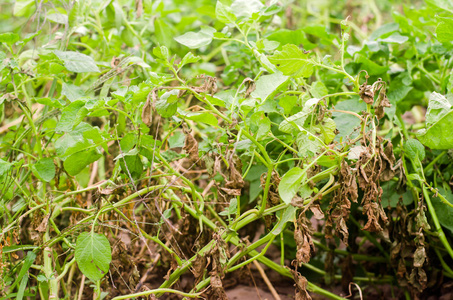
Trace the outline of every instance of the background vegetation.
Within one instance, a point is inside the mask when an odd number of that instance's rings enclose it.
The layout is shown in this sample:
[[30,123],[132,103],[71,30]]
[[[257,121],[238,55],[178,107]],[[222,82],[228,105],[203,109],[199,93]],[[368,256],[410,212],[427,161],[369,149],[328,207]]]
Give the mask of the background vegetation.
[[272,292],[276,300],[289,292],[297,299],[325,298],[334,299],[420,299],[450,295],[453,275],[453,176],[452,93],[453,5],[448,1],[265,1],[151,1],[147,0],[63,1],[3,0],[0,4],[0,299],[71,299],[190,298],[227,299],[226,291],[240,283],[259,286]]

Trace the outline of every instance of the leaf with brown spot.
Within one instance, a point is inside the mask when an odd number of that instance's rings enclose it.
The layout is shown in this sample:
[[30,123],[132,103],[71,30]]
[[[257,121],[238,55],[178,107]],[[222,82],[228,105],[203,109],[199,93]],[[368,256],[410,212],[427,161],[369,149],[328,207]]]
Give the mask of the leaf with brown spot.
[[372,86],[365,83],[360,86],[359,94],[361,98],[364,102],[368,104],[372,104],[374,101],[374,92]]

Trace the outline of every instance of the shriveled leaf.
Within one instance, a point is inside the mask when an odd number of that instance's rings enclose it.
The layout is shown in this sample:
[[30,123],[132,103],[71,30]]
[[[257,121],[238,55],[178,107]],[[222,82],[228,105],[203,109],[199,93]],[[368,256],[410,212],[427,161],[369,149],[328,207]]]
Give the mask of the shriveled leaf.
[[110,243],[107,238],[103,235],[92,232],[83,232],[78,236],[75,251],[75,258],[79,268],[85,276],[94,282],[99,280],[108,272],[110,263],[112,259]]
[[308,58],[308,53],[304,53],[299,47],[293,44],[287,44],[283,46],[281,51],[275,51],[274,55],[269,57],[269,61],[275,65],[284,75],[296,77],[308,77],[312,75],[313,69],[313,65]]

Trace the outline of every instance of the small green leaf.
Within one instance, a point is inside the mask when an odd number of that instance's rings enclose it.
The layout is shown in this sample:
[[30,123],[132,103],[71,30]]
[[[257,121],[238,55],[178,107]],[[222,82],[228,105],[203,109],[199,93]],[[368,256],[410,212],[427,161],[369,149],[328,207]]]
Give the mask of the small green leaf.
[[77,237],[75,252],[75,258],[79,268],[85,276],[89,278],[91,281],[95,282],[99,280],[108,272],[110,263],[112,259],[111,252],[111,248],[108,239],[103,235],[92,232],[83,232]]
[[[437,214],[440,224],[444,227],[448,229],[453,233],[453,208],[445,203],[444,204],[440,198],[441,197],[432,197],[432,204]],[[453,204],[453,195],[449,189],[445,190],[445,189],[441,187],[439,188],[438,189],[440,194],[444,196],[447,201]]]
[[32,171],[35,176],[46,182],[49,182],[54,178],[55,174],[55,167],[54,162],[52,158],[42,158],[34,164],[32,166]]
[[255,112],[250,118],[250,129],[258,141],[266,137],[267,137],[271,127],[271,122],[267,116],[261,111],[257,112]]
[[217,19],[221,22],[225,24],[231,24],[235,23],[236,19],[236,17],[232,11],[231,8],[223,4],[219,1],[217,1],[215,10],[216,16]]
[[251,18],[254,13],[258,13],[264,6],[259,0],[236,0],[232,3],[231,8],[232,11],[236,17],[242,17]]
[[0,43],[5,43],[9,45],[11,45],[19,41],[20,37],[16,33],[10,32],[6,32],[8,33],[4,33],[0,34]]
[[179,64],[178,63],[178,68],[180,68],[187,64],[192,63],[194,63],[200,60],[202,58],[199,56],[194,56],[192,52],[188,52],[183,58]]
[[302,181],[306,179],[306,172],[299,167],[295,167],[290,170],[283,176],[281,180],[278,188],[280,196],[284,203],[290,204],[293,198],[297,193],[299,191]]
[[7,171],[8,172],[13,164],[10,163],[0,158],[0,176],[4,175]]
[[192,49],[196,49],[205,46],[209,45],[212,41],[214,35],[215,29],[211,27],[203,27],[200,31],[196,32],[188,32],[180,36],[174,38],[177,42],[186,46]]
[[77,73],[90,72],[100,72],[100,71],[95,62],[91,57],[81,53],[72,51],[64,51],[54,50],[55,55],[64,62],[64,66],[68,71]]
[[404,145],[405,154],[409,157],[408,158],[415,162],[418,160],[421,162],[425,157],[425,151],[424,147],[418,140],[414,139],[408,139]]
[[168,58],[170,54],[167,47],[163,46],[159,46],[161,47],[154,47],[153,49],[153,53],[156,57],[166,61]]
[[287,44],[283,46],[281,51],[275,51],[274,55],[269,57],[269,61],[274,64],[277,68],[279,70],[285,75],[296,77],[310,77],[313,71],[313,65],[308,58],[308,53],[305,53],[294,44]]
[[294,222],[296,219],[296,214],[297,208],[291,205],[290,204],[283,212],[281,216],[278,224],[272,231],[272,235],[277,235],[281,233],[285,227],[287,222]]
[[435,92],[431,93],[431,94],[429,98],[428,106],[426,114],[426,120],[427,126],[431,126],[432,125],[442,118],[444,115],[448,114],[451,110],[452,104],[448,101],[446,97],[438,93]]

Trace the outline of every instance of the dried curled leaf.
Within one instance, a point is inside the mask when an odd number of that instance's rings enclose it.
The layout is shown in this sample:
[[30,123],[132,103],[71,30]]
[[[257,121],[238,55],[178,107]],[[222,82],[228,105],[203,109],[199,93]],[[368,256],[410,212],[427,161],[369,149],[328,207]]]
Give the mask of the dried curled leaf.
[[370,85],[368,85],[365,83],[360,86],[359,94],[361,98],[365,103],[369,104],[373,104],[374,100],[374,94],[373,87]]

